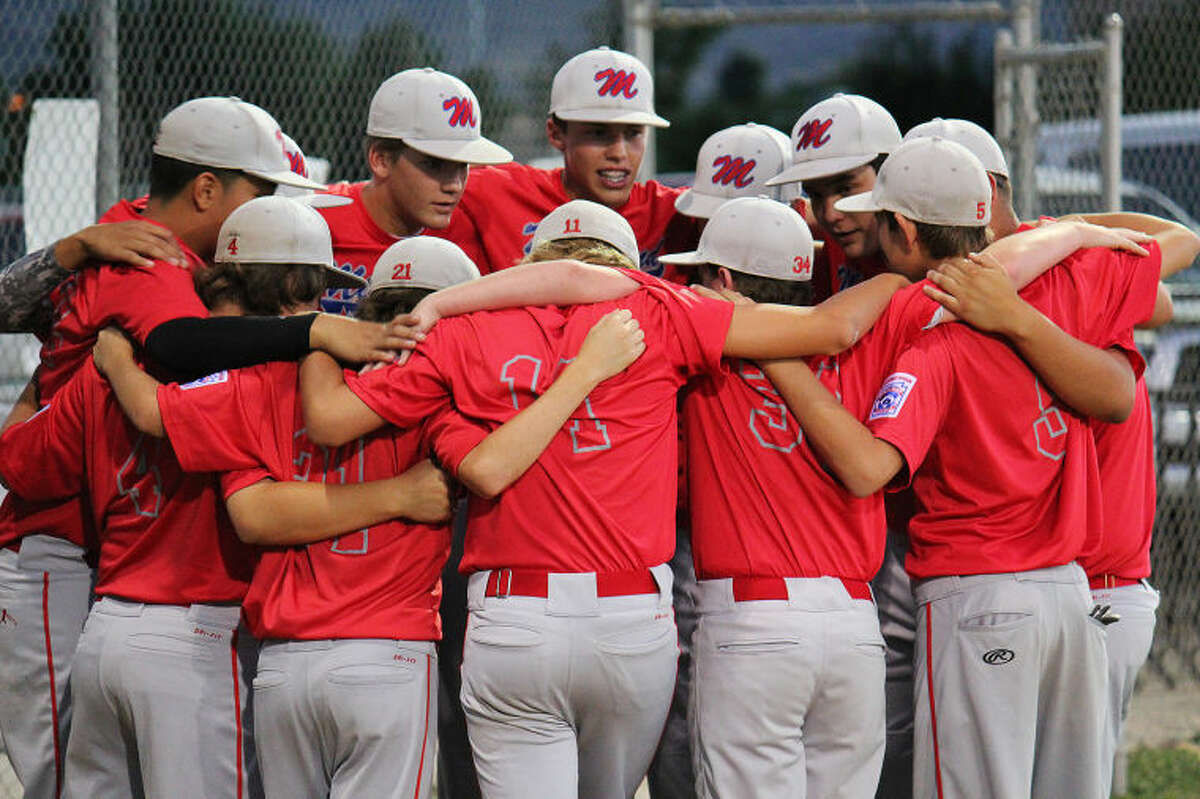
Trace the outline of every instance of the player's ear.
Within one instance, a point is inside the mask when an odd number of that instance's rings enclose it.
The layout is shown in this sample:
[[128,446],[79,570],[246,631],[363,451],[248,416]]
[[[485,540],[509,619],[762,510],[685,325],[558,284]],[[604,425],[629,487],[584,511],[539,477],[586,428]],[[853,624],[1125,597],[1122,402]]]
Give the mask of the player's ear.
[[548,141],[553,147],[561,152],[565,151],[566,147],[565,130],[565,124],[559,122],[552,116],[548,116],[546,120],[546,133]]
[[734,288],[734,280],[730,271],[730,270],[725,267],[719,267],[717,273],[717,280],[720,289],[731,290]]
[[896,212],[892,212],[899,226],[902,242],[906,252],[910,252],[918,246],[918,235],[916,223],[902,214]]
[[377,146],[372,146],[368,149],[367,156],[368,165],[373,177],[380,180],[384,180],[389,176],[394,159],[383,147]]
[[208,172],[202,172],[193,179],[190,185],[190,194],[193,206],[197,212],[206,212],[220,201],[225,187],[215,174]]

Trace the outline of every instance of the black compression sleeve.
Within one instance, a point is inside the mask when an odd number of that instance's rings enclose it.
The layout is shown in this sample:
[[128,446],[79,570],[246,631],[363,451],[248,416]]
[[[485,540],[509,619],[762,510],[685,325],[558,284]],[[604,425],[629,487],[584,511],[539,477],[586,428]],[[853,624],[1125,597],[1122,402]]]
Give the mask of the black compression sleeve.
[[224,369],[232,369],[272,361],[297,360],[309,352],[309,331],[315,319],[315,313],[288,317],[246,317],[180,318],[163,323],[151,331],[146,341],[146,350],[155,362],[184,379],[199,377]]

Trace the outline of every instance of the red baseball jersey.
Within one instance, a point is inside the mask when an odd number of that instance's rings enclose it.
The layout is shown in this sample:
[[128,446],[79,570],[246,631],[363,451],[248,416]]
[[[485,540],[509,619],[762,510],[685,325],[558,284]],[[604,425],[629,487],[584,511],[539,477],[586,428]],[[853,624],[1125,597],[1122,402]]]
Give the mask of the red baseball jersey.
[[[335,263],[342,269],[369,281],[375,264],[383,251],[402,238],[393,235],[382,229],[371,217],[362,201],[362,190],[367,181],[353,183],[344,182],[330,185],[328,193],[348,197],[353,201],[343,206],[316,209],[324,218],[331,232]],[[363,288],[328,289],[321,299],[321,311],[352,316],[365,292]]]
[[[809,449],[803,432],[779,394],[754,363],[727,359],[718,373],[696,379],[686,391],[683,416],[688,458],[692,544],[697,576],[702,579],[741,576],[815,577],[832,576],[869,581],[879,569],[885,542],[885,520],[882,494],[860,499],[850,495]],[[915,285],[897,293],[882,316],[853,348],[837,356],[811,358],[808,363],[821,382],[857,418],[864,421],[880,382],[899,353],[922,332],[939,307]]]
[[[464,193],[447,229],[426,231],[431,235],[447,238],[462,248],[484,274],[513,266],[530,252],[533,234],[542,218],[571,199],[563,187],[562,168],[547,170],[514,163],[495,166],[472,167]],[[627,203],[616,210],[630,223],[638,243],[641,259],[640,268],[650,274],[661,275],[663,270],[658,255],[695,249],[701,228],[696,220],[675,213],[674,202],[683,189],[667,187],[655,181],[635,183]]]
[[[1100,522],[1100,498],[1094,441],[1087,422],[1057,400],[1004,340],[960,325],[942,325],[921,337],[902,355],[880,389],[867,420],[872,432],[901,451],[920,508],[909,525],[910,547],[906,567],[913,577],[1020,571],[1064,564],[1087,554],[1096,543]],[[1080,251],[1029,285],[1021,295],[1072,335],[1098,347],[1122,347],[1139,375],[1144,364],[1132,344],[1132,325],[1149,317],[1156,295],[1161,254],[1155,246],[1145,259],[1102,249]]]
[[14,492],[33,500],[59,499],[86,494],[93,522],[99,532],[99,558],[95,594],[160,604],[237,603],[245,595],[252,568],[250,549],[237,540],[217,494],[215,476],[183,472],[168,441],[140,434],[127,420],[110,389],[89,357],[51,402],[27,422],[11,427],[0,439],[0,472]]
[[[243,607],[248,624],[256,637],[294,639],[371,638],[429,640],[440,638],[440,574],[450,548],[449,525],[423,525],[394,520],[305,546],[262,548]],[[164,425],[185,469],[222,471],[222,489],[225,497],[262,480],[328,483],[357,483],[395,476],[421,460],[424,452],[419,429],[401,433],[392,428],[333,449],[315,445],[307,438],[297,392],[298,364],[277,362],[217,374],[191,384],[162,386],[157,394]]]
[[[204,262],[178,240],[191,268],[185,269],[161,261],[148,268],[111,264],[76,271],[50,294],[55,316],[51,331],[41,350],[41,363],[37,372],[39,393],[43,402],[51,399],[90,353],[99,330],[109,325],[118,325],[143,346],[150,331],[165,322],[182,317],[207,317],[209,313],[194,291],[193,270],[204,268]],[[141,219],[139,208],[127,201],[121,201],[100,218],[101,223]]]
[[[701,298],[690,291],[641,275],[642,288],[622,300],[567,308],[526,308],[473,314],[441,321],[409,364],[346,377],[351,389],[375,411],[400,428],[410,426],[441,410],[452,399],[458,411],[491,431],[510,418],[540,395],[576,353],[588,331],[601,316],[616,308],[630,308],[646,335],[647,350],[628,370],[597,386],[528,471],[493,502],[472,497],[462,572],[514,566],[566,572],[622,571],[664,563],[674,551],[677,466],[676,394],[690,376],[717,368],[733,306]],[[444,437],[436,443],[441,462],[456,471],[467,449],[447,444]]]
[[[64,501],[30,502],[10,492],[0,505],[0,546],[13,546],[26,535],[43,534],[58,536],[91,551],[95,546],[95,533],[82,499],[76,497]],[[80,272],[76,273],[56,289],[50,296],[57,312],[65,321],[65,332],[60,334],[53,330],[43,342],[42,361],[36,373],[40,403],[47,402],[90,353],[95,333],[85,334],[80,323],[81,318],[74,309]],[[138,219],[146,206],[146,197],[131,201],[122,201],[110,208],[100,219],[101,223]],[[51,362],[45,360],[47,346],[62,347]],[[177,266],[159,264],[155,268],[183,274]],[[184,251],[197,266],[200,261],[184,246]]]
[[1099,546],[1080,559],[1080,564],[1090,576],[1111,575],[1132,579],[1141,579],[1151,575],[1150,548],[1156,508],[1156,482],[1150,397],[1144,379],[1139,379],[1136,388],[1134,408],[1129,418],[1121,424],[1093,422],[1103,503],[1103,521]]

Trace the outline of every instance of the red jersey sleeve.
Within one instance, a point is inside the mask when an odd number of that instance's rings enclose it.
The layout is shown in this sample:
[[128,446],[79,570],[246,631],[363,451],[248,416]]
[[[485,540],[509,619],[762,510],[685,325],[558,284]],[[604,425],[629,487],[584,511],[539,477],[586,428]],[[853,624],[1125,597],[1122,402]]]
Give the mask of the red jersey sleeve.
[[194,290],[192,272],[163,262],[157,262],[153,268],[125,267],[104,267],[106,285],[96,294],[95,318],[117,324],[144,346],[149,333],[165,322],[184,317],[208,317],[208,312]]
[[734,309],[733,303],[705,298],[689,289],[649,275],[624,269],[625,274],[639,282],[652,298],[660,304],[665,312],[665,323],[671,330],[656,331],[648,330],[646,335],[660,335],[667,343],[666,352],[674,365],[689,375],[716,371],[719,367],[725,340],[727,336]]
[[1146,256],[1138,256],[1131,253],[1110,251],[1111,268],[1118,270],[1114,280],[1094,282],[1099,284],[1099,305],[1102,312],[1095,322],[1109,332],[1111,346],[1118,346],[1131,356],[1135,371],[1139,376],[1144,370],[1144,362],[1132,342],[1132,328],[1148,319],[1152,314],[1156,300],[1161,269],[1162,255],[1159,245],[1154,241],[1145,246],[1150,254]]
[[441,350],[438,343],[445,340],[446,336],[438,336],[436,327],[415,354],[403,366],[394,364],[362,374],[347,370],[345,374],[346,384],[354,394],[376,413],[398,428],[405,429],[415,426],[439,412],[450,402],[448,384],[433,357]]
[[264,480],[274,480],[274,477],[266,467],[256,467],[225,472],[220,475],[220,485],[222,497],[227,500],[231,496],[241,490]]
[[0,438],[0,476],[11,491],[26,500],[41,501],[70,497],[80,493],[84,489],[85,460],[85,443],[88,439],[85,418],[88,403],[95,401],[87,389],[87,382],[102,383],[92,361],[89,357],[82,367],[56,395],[53,400],[27,421],[10,427]]
[[292,419],[294,396],[277,397],[276,381],[264,379],[264,370],[272,365],[219,372],[186,384],[167,384],[158,389],[158,402],[164,427],[183,470],[191,472],[221,472],[252,467],[261,463],[261,453],[278,451],[280,443],[272,441],[276,427],[262,412],[268,410],[268,417],[278,414]]
[[899,356],[891,374],[884,380],[868,413],[867,426],[875,437],[887,442],[899,450],[907,466],[907,475],[890,486],[896,488],[907,486],[922,463],[949,410],[952,392],[952,365],[943,330],[934,330]]
[[488,426],[464,416],[452,407],[448,407],[425,424],[423,431],[423,450],[432,452],[440,464],[453,475],[457,476],[463,459],[488,436],[491,431]]

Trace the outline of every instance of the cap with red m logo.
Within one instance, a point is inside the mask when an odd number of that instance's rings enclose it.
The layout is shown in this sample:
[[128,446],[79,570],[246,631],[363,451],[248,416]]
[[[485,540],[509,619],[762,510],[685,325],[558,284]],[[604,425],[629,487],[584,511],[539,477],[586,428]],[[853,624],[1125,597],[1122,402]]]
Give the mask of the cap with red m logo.
[[404,70],[390,77],[382,83],[371,101],[366,132],[370,136],[399,139],[417,151],[452,161],[480,164],[496,164],[511,161],[513,156],[505,148],[481,136],[482,112],[475,94],[463,81],[451,75],[427,67]]
[[880,155],[890,153],[899,146],[901,139],[899,128],[889,112],[876,102],[863,96],[839,93],[814,105],[802,114],[792,130],[791,143],[792,166],[767,182],[771,185],[828,177],[852,170],[872,162]]
[[676,211],[689,216],[710,218],[720,205],[733,198],[741,197],[766,196],[774,200],[789,201],[791,197],[784,197],[779,188],[765,186],[766,179],[776,176],[790,161],[790,142],[786,135],[770,126],[746,123],[721,130],[709,137],[700,148],[693,187],[687,190],[675,200]]
[[632,55],[604,47],[600,47],[574,56],[559,69],[552,84],[550,113],[565,121],[635,124],[666,128],[670,123],[655,113],[653,102],[653,80],[646,65]]

